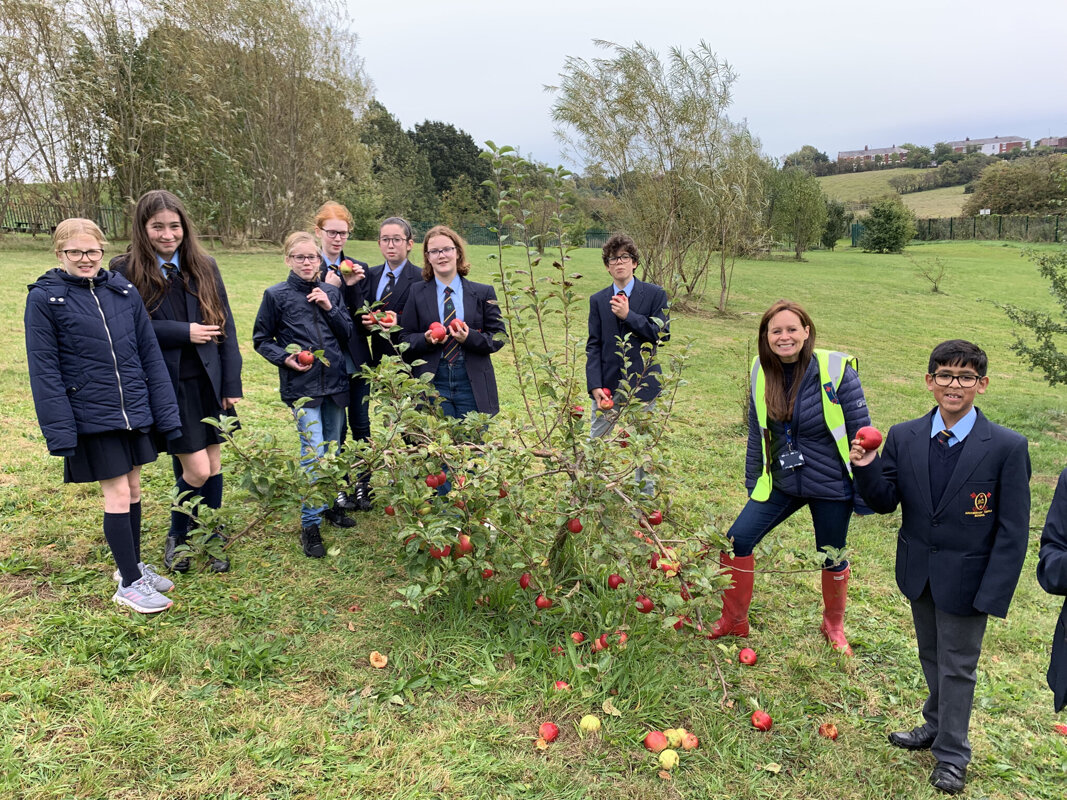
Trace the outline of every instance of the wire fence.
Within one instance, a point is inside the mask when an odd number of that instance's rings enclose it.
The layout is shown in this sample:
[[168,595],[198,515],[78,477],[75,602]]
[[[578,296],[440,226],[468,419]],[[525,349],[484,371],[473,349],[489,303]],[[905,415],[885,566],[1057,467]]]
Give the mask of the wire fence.
[[1061,215],[1036,216],[1014,215],[981,215],[970,217],[942,218],[916,220],[916,239],[924,241],[941,240],[1007,240],[1029,242],[1062,242],[1062,236],[1067,235],[1067,223],[1063,223]]
[[81,217],[93,220],[108,237],[126,239],[129,232],[129,216],[127,208],[101,205],[78,205],[57,203],[51,201],[22,199],[9,196],[0,202],[0,227],[5,232],[9,232],[50,235],[62,220],[73,217]]

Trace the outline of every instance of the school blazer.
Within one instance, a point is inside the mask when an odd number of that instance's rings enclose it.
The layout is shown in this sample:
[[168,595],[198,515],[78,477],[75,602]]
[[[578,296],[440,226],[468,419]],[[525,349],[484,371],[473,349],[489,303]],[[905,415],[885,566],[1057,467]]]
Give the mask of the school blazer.
[[[228,296],[215,260],[209,257],[225,317],[223,328],[224,336],[220,342],[214,341],[193,345],[211,383],[213,394],[220,401],[227,397],[239,398],[243,395],[241,378],[242,360],[238,344],[234,318],[228,302]],[[190,343],[189,323],[196,322],[204,324],[199,300],[196,295],[196,281],[190,277],[189,288],[185,293],[188,322],[173,319],[169,308],[165,303],[150,311],[152,325],[173,383],[177,387],[182,348]],[[121,254],[110,261],[109,267],[125,276],[128,254]]]
[[854,468],[854,484],[868,506],[877,513],[890,513],[900,506],[901,520],[896,549],[896,581],[903,594],[914,601],[929,584],[935,607],[954,615],[988,614],[1005,618],[1022,568],[1028,542],[1031,468],[1025,436],[990,422],[979,410],[973,430],[959,447],[964,447],[940,501],[935,508],[931,500],[929,476],[930,427],[933,411],[920,418],[891,427],[882,454],[869,465]]
[[[669,340],[668,301],[667,294],[660,286],[635,279],[629,302],[629,313],[626,320],[621,320],[611,311],[610,300],[616,290],[613,284],[591,296],[586,349],[586,369],[587,391],[591,395],[594,388],[606,388],[614,392],[623,380],[623,361],[618,352],[616,337],[630,334],[625,359],[629,368],[626,377],[633,384],[637,384],[639,377],[646,371],[640,347],[644,344],[651,344],[654,353],[658,343]],[[648,369],[648,373],[634,388],[636,398],[647,402],[657,397],[660,391],[659,375],[662,368],[657,364]],[[659,319],[662,324],[657,324],[653,319]]]
[[[1067,469],[1060,476],[1042,534],[1037,576],[1038,582],[1046,592],[1055,595],[1067,595]],[[1067,704],[1067,599],[1065,599],[1055,629],[1047,681],[1054,694],[1054,708],[1059,713]]]
[[[495,375],[490,356],[503,346],[503,337],[497,338],[497,334],[506,334],[506,328],[501,315],[494,288],[490,285],[472,282],[461,277],[464,305],[464,321],[470,329],[467,339],[461,346],[467,373],[479,412],[493,414],[500,412]],[[448,340],[443,344],[429,344],[423,335],[433,321],[441,322],[437,304],[436,281],[432,279],[412,285],[401,316],[402,330],[401,339],[409,345],[403,356],[409,363],[422,359],[425,363],[412,368],[416,376],[436,371]]]
[[[353,365],[358,373],[361,366],[370,360],[370,352],[366,338],[360,337],[357,331],[363,327],[358,311],[364,306],[367,280],[366,273],[364,279],[350,286],[344,282],[343,276],[339,276],[341,280],[341,284],[338,288],[352,321],[352,328],[350,332],[346,350],[353,360]],[[319,282],[325,283],[327,274],[331,271],[327,266],[325,259],[320,253],[320,265]],[[361,267],[366,271],[369,267],[366,263],[345,255],[343,250],[340,255],[341,261],[349,261]]]
[[[394,311],[397,315],[399,324],[411,287],[423,281],[422,270],[409,262],[402,267],[389,300],[383,304],[382,309]],[[395,355],[396,351],[393,343],[398,335],[399,325],[393,329],[389,340],[375,329],[368,330],[362,323],[361,319],[354,319],[357,333],[369,343],[369,358],[372,366],[378,365],[384,355]],[[370,268],[364,281],[364,291],[366,303],[373,305],[386,268],[385,263]]]

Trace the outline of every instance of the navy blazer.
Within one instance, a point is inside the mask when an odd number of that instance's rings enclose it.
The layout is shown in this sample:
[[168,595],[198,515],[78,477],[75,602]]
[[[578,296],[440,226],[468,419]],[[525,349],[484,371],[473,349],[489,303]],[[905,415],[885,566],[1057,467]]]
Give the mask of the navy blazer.
[[[1067,595],[1067,469],[1060,476],[1042,534],[1037,576],[1038,581],[1046,592],[1056,595]],[[1047,680],[1054,694],[1054,708],[1059,713],[1067,704],[1067,600],[1065,600],[1056,625]]]
[[868,506],[877,513],[891,513],[900,504],[902,519],[897,541],[896,576],[899,589],[910,599],[918,599],[928,584],[936,607],[954,615],[988,614],[1005,618],[1022,569],[1028,542],[1031,468],[1026,439],[1022,435],[990,422],[979,410],[973,430],[958,447],[964,447],[936,509],[931,500],[929,466],[931,413],[890,428],[882,455],[866,466],[853,468],[855,486]]
[[[463,293],[464,321],[470,329],[467,339],[461,345],[467,373],[479,413],[498,414],[499,404],[495,376],[490,355],[503,347],[503,337],[496,336],[507,332],[492,285],[476,283],[460,277]],[[425,334],[432,322],[442,322],[438,309],[436,280],[432,279],[411,286],[401,317],[402,328],[401,339],[409,345],[403,356],[409,363],[420,358],[426,362],[412,368],[416,376],[436,372],[446,343],[432,344],[426,341]]]
[[660,393],[660,366],[656,363],[644,374],[646,369],[641,351],[642,344],[651,344],[654,355],[658,343],[669,340],[668,298],[664,289],[657,285],[635,279],[629,302],[629,313],[625,321],[618,318],[611,310],[610,301],[616,290],[613,284],[591,296],[586,349],[586,370],[587,390],[591,396],[594,388],[607,388],[614,393],[623,380],[623,361],[618,352],[619,347],[616,337],[630,335],[625,357],[627,372],[626,378],[634,387],[636,398],[648,402]]
[[[338,289],[352,321],[352,329],[349,335],[350,339],[347,345],[347,351],[351,356],[357,374],[362,365],[370,361],[370,353],[366,339],[357,335],[357,330],[362,328],[359,311],[364,305],[366,301],[365,295],[367,282],[366,278],[351,285],[347,284],[344,280],[344,276],[328,267],[326,262],[320,251],[320,266],[319,281],[325,284],[327,274],[332,271],[340,278],[341,283]],[[339,258],[342,262],[347,260],[363,268],[366,274],[368,267],[366,263],[345,255],[342,250]]]
[[[382,304],[381,310],[392,311],[397,315],[399,325],[393,327],[389,339],[382,335],[379,329],[367,329],[359,318],[353,318],[357,332],[369,343],[369,363],[373,366],[378,365],[384,355],[397,355],[393,342],[400,332],[399,324],[411,287],[423,281],[422,270],[408,261],[402,268],[389,299]],[[370,268],[364,281],[364,292],[366,304],[373,305],[378,292],[378,288],[384,276],[386,266],[384,263]]]
[[[224,337],[218,342],[212,341],[193,345],[212,386],[213,394],[220,403],[224,397],[238,398],[243,395],[241,378],[242,360],[238,344],[234,319],[228,301],[228,296],[215,260],[209,257],[214,273],[219,298],[225,314]],[[189,289],[185,294],[188,323],[170,318],[170,310],[165,302],[150,312],[151,321],[173,384],[178,385],[182,349],[190,343],[190,322],[204,323],[199,300],[195,293],[196,281],[189,276]],[[121,254],[111,260],[108,267],[125,276],[128,254]]]

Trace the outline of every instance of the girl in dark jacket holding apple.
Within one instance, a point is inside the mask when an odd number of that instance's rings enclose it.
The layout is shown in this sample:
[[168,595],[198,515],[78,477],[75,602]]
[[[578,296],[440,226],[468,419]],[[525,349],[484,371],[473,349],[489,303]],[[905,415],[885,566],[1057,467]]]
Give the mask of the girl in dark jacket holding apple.
[[30,285],[25,316],[26,347],[31,385],[37,416],[50,453],[64,458],[64,481],[70,483],[99,482],[104,500],[103,532],[118,568],[113,601],[145,614],[164,610],[172,604],[164,593],[175,585],[140,559],[141,466],[156,459],[152,430],[172,439],[181,434],[179,413],[169,375],[140,295],[130,280],[100,267],[106,241],[96,224],[86,219],[66,219],[57,226],[53,240],[59,265]]
[[[291,271],[286,280],[266,289],[256,318],[253,335],[254,347],[259,354],[278,367],[282,400],[291,407],[302,398],[311,398],[299,410],[293,409],[300,437],[302,463],[309,473],[329,442],[338,443],[342,435],[349,398],[349,377],[345,366],[347,357],[352,357],[351,344],[352,321],[338,288],[319,280],[320,258],[315,238],[307,232],[295,232],[284,243],[285,260]],[[302,507],[302,547],[307,557],[320,558],[326,554],[321,535],[321,521],[328,508],[306,506]],[[308,357],[313,351],[321,351],[321,358]]]
[[[163,445],[175,457],[176,492],[183,501],[199,495],[207,508],[220,509],[223,495],[220,430],[201,421],[206,418],[218,419],[231,414],[242,393],[241,375],[242,359],[238,348],[235,324],[218,266],[199,244],[196,232],[181,201],[169,191],[155,190],[145,193],[136,204],[129,251],[113,259],[110,266],[127,277],[137,288],[145,302],[177,396],[182,424],[182,436]],[[168,569],[185,573],[190,567],[190,558],[175,551],[185,543],[194,519],[174,508],[165,545],[164,564]],[[215,572],[229,570],[228,558],[216,557],[209,562]]]
[[[714,624],[709,638],[749,635],[748,614],[754,583],[754,547],[772,530],[805,505],[810,509],[817,550],[844,549],[850,519],[859,497],[854,493],[848,456],[849,444],[860,428],[870,424],[865,398],[851,358],[844,354],[814,349],[815,325],[805,310],[798,304],[780,299],[763,314],[758,331],[758,354],[752,368],[746,474],[750,498],[727,535],[733,543],[733,557],[721,552],[720,564],[734,582],[724,593],[722,617]],[[821,630],[833,649],[852,655],[843,628],[850,568],[847,561],[836,562],[827,556],[822,572],[823,618]]]

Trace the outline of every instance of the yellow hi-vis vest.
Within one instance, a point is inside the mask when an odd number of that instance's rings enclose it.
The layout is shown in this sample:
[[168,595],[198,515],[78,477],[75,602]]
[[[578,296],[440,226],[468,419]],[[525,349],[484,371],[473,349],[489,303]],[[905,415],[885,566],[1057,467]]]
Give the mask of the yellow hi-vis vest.
[[[858,372],[858,362],[854,357],[842,352],[815,349],[814,353],[818,364],[824,420],[834,440],[842,460],[850,477],[852,473],[849,457],[850,445],[846,432],[844,412],[837,398],[836,392],[842,381],[846,366],[850,365]],[[767,427],[767,408],[765,394],[765,377],[758,356],[753,360],[751,375],[751,394],[754,403],[762,441],[763,471],[750,495],[751,500],[763,502],[769,498],[772,486],[772,478],[770,470],[770,445]],[[795,380],[801,380],[803,376],[797,376]]]

